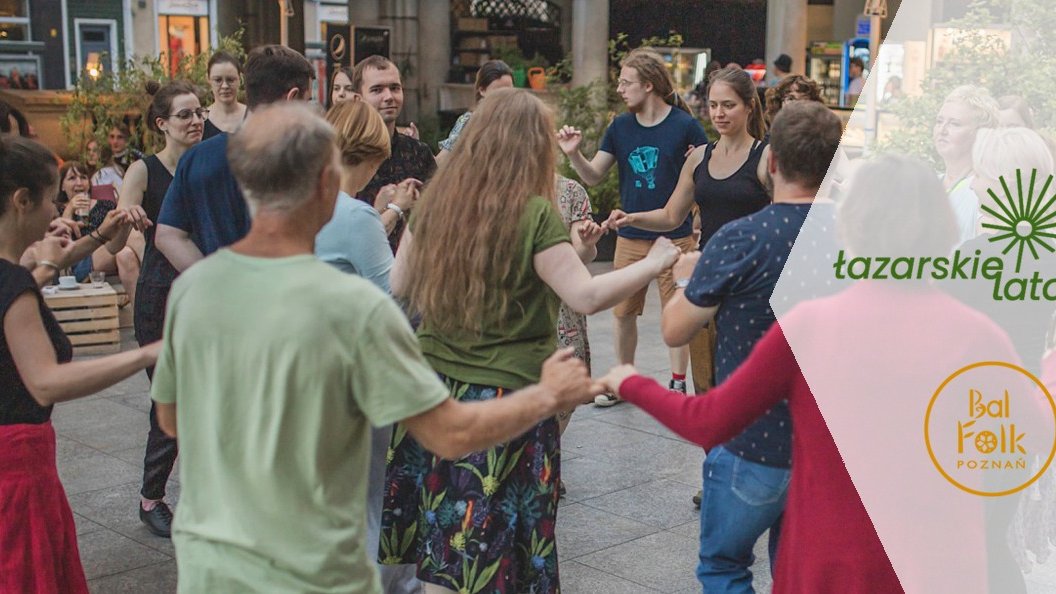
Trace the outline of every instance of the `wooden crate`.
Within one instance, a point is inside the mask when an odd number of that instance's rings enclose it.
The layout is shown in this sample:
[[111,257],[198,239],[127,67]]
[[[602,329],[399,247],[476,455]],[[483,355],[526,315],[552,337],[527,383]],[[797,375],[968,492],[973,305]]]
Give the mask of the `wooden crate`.
[[110,285],[95,289],[89,284],[82,284],[78,289],[68,291],[62,290],[45,295],[45,301],[73,345],[75,355],[102,354],[120,352],[120,326],[116,292]]
[[476,32],[483,32],[488,31],[488,18],[460,17],[457,20],[457,28],[459,31]]
[[122,329],[133,327],[133,307],[131,303],[126,303],[127,299],[127,293],[124,288],[122,283],[114,278],[108,278],[108,282],[115,291],[117,296],[117,301],[119,305],[119,327]]

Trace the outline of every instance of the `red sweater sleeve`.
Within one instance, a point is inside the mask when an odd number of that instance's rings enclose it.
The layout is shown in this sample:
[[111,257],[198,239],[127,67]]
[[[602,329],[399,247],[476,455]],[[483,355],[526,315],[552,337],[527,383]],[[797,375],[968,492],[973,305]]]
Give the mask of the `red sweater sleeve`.
[[721,385],[700,396],[689,396],[667,390],[651,379],[638,375],[624,380],[619,389],[620,396],[644,410],[680,436],[707,449],[723,443],[736,436],[760,416],[782,400],[789,398],[794,379],[801,374],[793,354],[779,326],[776,322],[754,348],[748,359]]

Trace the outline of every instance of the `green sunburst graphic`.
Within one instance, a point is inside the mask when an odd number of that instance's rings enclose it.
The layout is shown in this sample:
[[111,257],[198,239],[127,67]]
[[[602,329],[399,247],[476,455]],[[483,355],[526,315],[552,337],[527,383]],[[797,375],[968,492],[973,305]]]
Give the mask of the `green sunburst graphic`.
[[1005,195],[1002,199],[991,188],[988,192],[998,210],[988,205],[982,205],[981,209],[996,219],[1000,223],[982,223],[982,227],[996,231],[990,242],[1008,242],[1001,254],[1006,255],[1013,250],[1017,250],[1016,273],[1020,272],[1024,251],[1028,249],[1035,260],[1040,258],[1038,246],[1052,253],[1056,253],[1051,240],[1056,238],[1052,232],[1056,227],[1056,211],[1053,207],[1056,202],[1056,193],[1046,201],[1044,197],[1053,181],[1054,177],[1050,174],[1039,191],[1035,192],[1038,171],[1035,169],[1031,171],[1028,190],[1024,192],[1023,170],[1017,169],[1015,193],[1010,189],[1004,176],[998,178]]

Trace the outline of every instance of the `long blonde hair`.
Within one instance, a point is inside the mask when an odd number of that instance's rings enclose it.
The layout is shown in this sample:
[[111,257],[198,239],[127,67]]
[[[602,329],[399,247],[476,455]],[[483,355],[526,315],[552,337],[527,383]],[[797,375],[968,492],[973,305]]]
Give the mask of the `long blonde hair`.
[[479,105],[447,161],[429,183],[419,201],[412,224],[414,239],[408,260],[412,273],[408,293],[412,307],[423,314],[423,322],[440,331],[481,331],[484,312],[496,312],[500,320],[506,317],[510,299],[509,274],[522,240],[520,236],[521,217],[531,196],[541,196],[553,203],[557,149],[553,113],[527,90],[501,89],[489,93]]

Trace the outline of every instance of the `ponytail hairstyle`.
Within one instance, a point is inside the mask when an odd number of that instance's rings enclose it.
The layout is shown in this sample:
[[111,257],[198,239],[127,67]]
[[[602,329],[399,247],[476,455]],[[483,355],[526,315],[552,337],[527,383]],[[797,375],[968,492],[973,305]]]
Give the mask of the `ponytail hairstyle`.
[[49,190],[57,182],[58,164],[53,154],[43,146],[32,140],[19,136],[5,135],[0,137],[0,217],[4,216],[12,195],[20,188],[26,188],[34,205],[38,204],[44,199],[45,191]]
[[627,54],[621,61],[621,67],[634,68],[643,84],[652,84],[653,92],[670,105],[681,109],[692,115],[692,111],[679,94],[675,88],[674,81],[664,62],[662,56],[653,50],[638,48]]
[[157,119],[168,117],[172,108],[172,104],[175,98],[187,94],[198,96],[198,91],[196,87],[187,81],[172,81],[164,85],[152,80],[145,83],[145,91],[154,98],[148,108],[147,125],[150,130],[160,134],[161,130],[157,125]]
[[747,129],[750,135],[760,141],[765,137],[766,129],[763,111],[757,90],[750,74],[738,66],[729,65],[714,72],[711,76],[708,87],[709,95],[717,83],[723,83],[729,86],[749,109],[749,115],[747,123]]

